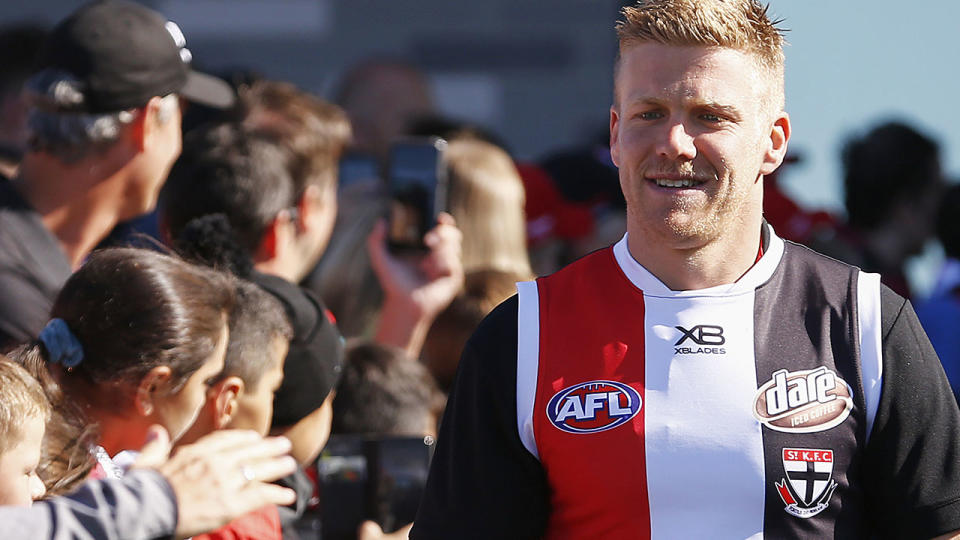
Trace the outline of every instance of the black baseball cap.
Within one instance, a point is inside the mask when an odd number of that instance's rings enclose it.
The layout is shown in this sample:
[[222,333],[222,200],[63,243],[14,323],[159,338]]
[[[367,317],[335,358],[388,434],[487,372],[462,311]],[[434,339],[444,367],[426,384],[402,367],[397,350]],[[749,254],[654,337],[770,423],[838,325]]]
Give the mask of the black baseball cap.
[[344,343],[340,333],[322,301],[309,291],[279,277],[254,271],[248,278],[277,298],[283,306],[294,330],[284,365],[284,378],[280,388],[274,393],[273,427],[290,427],[320,407],[339,380],[344,359]]
[[223,80],[191,70],[190,65],[192,57],[179,27],[159,13],[134,2],[122,0],[106,0],[86,4],[56,26],[46,41],[38,63],[38,71],[48,69],[61,70],[80,80],[83,99],[82,111],[92,113],[105,113],[141,107],[153,97],[175,93],[197,103],[218,108],[230,108],[236,100],[235,91]]

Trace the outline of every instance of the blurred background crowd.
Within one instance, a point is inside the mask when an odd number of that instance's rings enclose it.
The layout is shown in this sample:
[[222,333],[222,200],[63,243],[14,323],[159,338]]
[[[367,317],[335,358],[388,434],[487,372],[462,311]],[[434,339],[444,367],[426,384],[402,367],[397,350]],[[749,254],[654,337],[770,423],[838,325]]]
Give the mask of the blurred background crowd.
[[[65,72],[66,60],[50,63],[50,30],[76,7],[72,1],[0,5],[0,208],[0,306],[0,350],[38,377],[52,404],[34,498],[67,492],[86,477],[123,469],[122,451],[137,448],[150,418],[187,444],[216,429],[239,427],[290,437],[300,470],[283,481],[299,492],[295,506],[265,511],[233,527],[252,537],[353,537],[360,521],[363,538],[405,529],[463,345],[483,316],[515,292],[514,283],[546,274],[623,236],[626,209],[608,147],[607,120],[615,42],[610,26],[623,2],[486,2],[471,8],[440,1],[401,2],[178,0],[142,2],[175,22],[191,65],[227,81],[198,100],[174,92],[146,94],[142,102],[108,107],[84,95],[108,69],[80,61],[92,75]],[[953,180],[959,143],[943,134],[954,115],[931,81],[892,80],[886,60],[872,79],[866,66],[883,55],[863,49],[873,31],[863,23],[826,56],[803,41],[788,49],[787,107],[797,126],[791,155],[778,173],[765,179],[765,217],[781,236],[882,275],[883,282],[914,303],[957,393],[960,376],[960,190]],[[445,138],[446,212],[431,226],[418,255],[399,254],[386,246],[391,147],[412,136]],[[799,27],[806,20],[797,7],[777,1],[771,9]],[[936,47],[916,52],[918,69],[952,56]],[[820,86],[834,103],[811,103],[807,90]],[[872,4],[858,21],[869,20],[884,10]],[[168,388],[162,400],[152,399],[152,384]],[[363,491],[373,481],[391,496]],[[803,33],[828,42],[815,27]],[[188,342],[165,338],[166,328]]]

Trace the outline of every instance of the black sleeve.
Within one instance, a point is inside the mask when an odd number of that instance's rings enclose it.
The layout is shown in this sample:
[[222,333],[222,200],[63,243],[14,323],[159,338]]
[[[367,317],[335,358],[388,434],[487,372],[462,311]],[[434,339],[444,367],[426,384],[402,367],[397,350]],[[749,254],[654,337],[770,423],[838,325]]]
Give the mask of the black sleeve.
[[466,345],[442,422],[437,447],[424,494],[410,538],[415,540],[428,539],[489,539],[500,538],[523,539],[540,538],[544,533],[549,507],[549,494],[545,474],[538,460],[524,448],[518,434],[516,396],[517,320],[518,301],[515,295],[495,309],[482,323]]
[[20,344],[27,343],[35,339],[46,323],[52,306],[51,299],[32,283],[24,279],[18,274],[7,271],[0,270],[0,352],[7,351]]
[[922,328],[911,304],[884,287],[882,295],[883,377],[881,398],[864,458],[863,476],[873,529],[883,538],[929,538],[960,529],[960,412],[939,360]]

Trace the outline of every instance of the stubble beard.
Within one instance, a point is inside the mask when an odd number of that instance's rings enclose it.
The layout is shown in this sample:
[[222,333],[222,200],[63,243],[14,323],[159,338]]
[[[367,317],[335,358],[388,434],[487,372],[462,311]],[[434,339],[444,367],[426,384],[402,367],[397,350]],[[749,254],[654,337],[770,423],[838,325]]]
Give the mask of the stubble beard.
[[[648,224],[648,228],[654,228],[651,232],[658,235],[671,244],[691,246],[708,242],[720,234],[724,223],[724,217],[734,202],[731,196],[731,186],[729,182],[722,182],[719,173],[708,165],[694,165],[693,162],[661,163],[648,168],[658,172],[677,173],[707,179],[706,189],[702,196],[686,196],[674,198],[670,207],[650,208],[648,204],[636,204],[641,214],[651,213],[655,215],[637,215],[636,218]],[[646,171],[642,169],[634,172],[635,177],[645,184]]]

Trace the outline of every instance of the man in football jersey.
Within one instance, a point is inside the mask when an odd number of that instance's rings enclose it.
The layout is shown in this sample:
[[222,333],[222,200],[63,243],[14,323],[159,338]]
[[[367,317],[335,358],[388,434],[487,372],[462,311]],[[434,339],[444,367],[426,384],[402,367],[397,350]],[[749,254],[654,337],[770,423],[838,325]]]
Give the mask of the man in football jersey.
[[627,234],[612,247],[592,253],[551,276],[518,285],[518,296],[502,304],[481,325],[467,345],[439,434],[439,445],[411,538],[711,538],[936,537],[960,531],[960,416],[939,363],[909,304],[878,282],[880,278],[780,239],[762,217],[762,180],[782,163],[792,127],[784,108],[782,34],[755,0],[643,0],[625,10],[617,28],[620,44],[610,118],[611,149],[627,204]]

